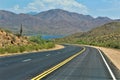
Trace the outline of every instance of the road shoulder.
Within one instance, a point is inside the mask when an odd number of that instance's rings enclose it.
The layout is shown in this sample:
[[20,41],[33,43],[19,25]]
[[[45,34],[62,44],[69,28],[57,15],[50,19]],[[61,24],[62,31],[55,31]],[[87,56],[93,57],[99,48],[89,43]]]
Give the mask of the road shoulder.
[[103,51],[105,55],[109,58],[114,65],[120,70],[120,50],[114,49],[109,48],[99,47],[94,46],[94,47],[99,49]]

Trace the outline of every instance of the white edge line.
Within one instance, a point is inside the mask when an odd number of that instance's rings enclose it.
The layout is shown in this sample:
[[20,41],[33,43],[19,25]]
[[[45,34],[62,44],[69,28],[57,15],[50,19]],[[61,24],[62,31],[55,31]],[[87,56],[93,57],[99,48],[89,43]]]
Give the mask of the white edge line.
[[104,57],[100,50],[98,49],[99,52],[104,62],[107,67],[109,72],[113,79],[113,80],[117,80],[115,76],[107,62]]
[[27,62],[33,60],[31,59],[26,59],[21,62]]

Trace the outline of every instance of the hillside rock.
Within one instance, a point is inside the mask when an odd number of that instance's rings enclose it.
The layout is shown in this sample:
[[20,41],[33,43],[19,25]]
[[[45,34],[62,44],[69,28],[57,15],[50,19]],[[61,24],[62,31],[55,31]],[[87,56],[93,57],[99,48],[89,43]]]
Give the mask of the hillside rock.
[[11,33],[5,32],[5,31],[0,29],[0,47],[3,47],[13,45],[25,45],[29,44],[29,40],[28,42],[26,38],[25,40],[25,37],[20,37],[16,36]]

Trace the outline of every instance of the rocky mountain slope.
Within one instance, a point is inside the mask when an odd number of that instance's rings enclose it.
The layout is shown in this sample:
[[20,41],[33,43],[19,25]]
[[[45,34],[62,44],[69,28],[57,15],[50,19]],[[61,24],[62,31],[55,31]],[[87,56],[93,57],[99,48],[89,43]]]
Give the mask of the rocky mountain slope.
[[23,14],[24,13],[20,14],[16,14],[12,12],[1,10],[0,11],[0,27],[9,29],[15,32],[19,29],[20,24],[23,24],[24,28],[24,33],[30,34],[35,33],[52,34],[72,34],[78,32],[91,30],[91,29],[99,26],[112,21],[112,19],[106,17],[102,17],[94,18],[93,17],[89,15],[85,15],[76,13],[70,12],[64,10],[58,9],[53,9],[51,10],[46,11],[36,14],[37,15]]
[[4,31],[5,30],[0,29],[0,48],[1,48],[13,45],[17,46],[20,45],[18,46],[22,45],[26,45],[30,43],[27,39],[26,37],[19,37],[15,35],[12,34],[12,33]]

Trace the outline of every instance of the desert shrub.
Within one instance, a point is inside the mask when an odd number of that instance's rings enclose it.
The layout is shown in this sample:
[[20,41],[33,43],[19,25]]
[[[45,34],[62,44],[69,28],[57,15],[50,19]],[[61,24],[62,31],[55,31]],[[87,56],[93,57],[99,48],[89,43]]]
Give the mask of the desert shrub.
[[41,36],[32,36],[28,39],[32,42],[34,42],[38,44],[44,44],[45,40],[42,39]]

